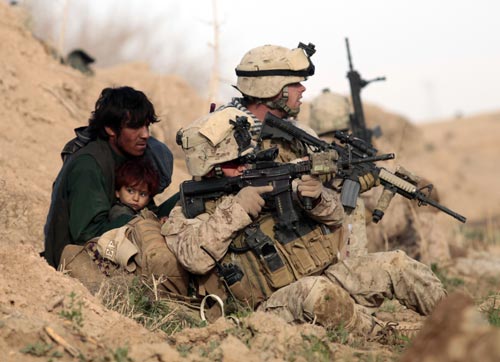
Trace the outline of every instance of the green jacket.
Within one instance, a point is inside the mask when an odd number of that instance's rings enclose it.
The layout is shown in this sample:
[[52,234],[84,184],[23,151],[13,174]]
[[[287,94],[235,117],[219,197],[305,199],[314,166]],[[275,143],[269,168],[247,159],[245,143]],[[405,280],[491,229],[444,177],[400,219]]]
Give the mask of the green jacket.
[[69,244],[77,244],[82,245],[93,237],[99,236],[106,231],[124,225],[132,218],[128,215],[124,215],[112,221],[108,220],[108,214],[115,200],[114,183],[114,173],[115,167],[122,163],[125,158],[114,153],[107,141],[98,139],[91,142],[73,154],[63,166],[54,183],[51,204],[44,230],[45,234],[45,247],[44,256],[50,265],[55,267],[59,265],[61,253],[65,246]]

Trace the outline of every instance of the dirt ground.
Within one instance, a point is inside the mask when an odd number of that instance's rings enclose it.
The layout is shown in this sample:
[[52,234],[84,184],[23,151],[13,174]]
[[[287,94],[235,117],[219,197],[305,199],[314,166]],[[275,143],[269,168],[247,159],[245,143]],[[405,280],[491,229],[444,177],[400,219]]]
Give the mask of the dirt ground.
[[[291,326],[270,315],[255,313],[237,320],[223,319],[202,328],[186,328],[172,336],[158,329],[146,328],[133,319],[108,309],[79,282],[49,267],[38,254],[43,249],[43,227],[49,204],[52,183],[61,165],[60,149],[73,135],[73,129],[85,124],[102,87],[127,84],[142,90],[151,98],[162,121],[153,127],[153,134],[170,146],[176,157],[174,181],[159,201],[175,192],[179,182],[188,178],[181,155],[174,142],[175,132],[183,125],[208,111],[207,102],[178,77],[153,74],[145,64],[127,64],[107,69],[97,69],[95,75],[90,77],[61,64],[50,55],[43,43],[34,38],[26,26],[27,20],[21,11],[2,2],[0,8],[0,158],[0,351],[2,361],[175,361],[179,360],[206,361],[218,360],[231,361],[309,361],[322,360],[373,361],[398,360],[404,353],[407,343],[389,347],[378,343],[354,341],[328,335],[324,329],[313,325]],[[453,258],[439,270],[450,287],[464,292],[478,304],[489,294],[497,294],[500,275],[500,192],[496,187],[500,179],[497,157],[500,153],[500,111],[417,126],[403,118],[368,104],[365,109],[369,125],[379,124],[383,127],[385,141],[376,145],[383,151],[397,152],[398,163],[432,180],[439,189],[441,203],[468,217],[466,227],[451,219],[448,231],[455,239]],[[307,118],[307,108],[302,117]]]

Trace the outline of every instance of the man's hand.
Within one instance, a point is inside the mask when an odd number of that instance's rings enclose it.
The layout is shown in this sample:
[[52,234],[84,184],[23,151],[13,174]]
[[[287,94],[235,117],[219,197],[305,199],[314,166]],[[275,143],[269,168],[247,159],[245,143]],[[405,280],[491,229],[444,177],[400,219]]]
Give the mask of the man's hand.
[[367,191],[371,189],[372,187],[380,185],[380,181],[377,175],[372,174],[374,173],[369,172],[359,177],[358,180],[360,184],[360,193],[366,192]]
[[301,179],[297,183],[298,186],[297,189],[301,197],[309,197],[314,200],[318,199],[321,195],[323,189],[323,185],[320,179],[311,175],[302,175]]
[[257,217],[265,203],[264,199],[260,195],[273,191],[273,186],[268,186],[264,186],[258,187],[248,186],[241,189],[235,196],[235,200],[247,213],[253,217]]

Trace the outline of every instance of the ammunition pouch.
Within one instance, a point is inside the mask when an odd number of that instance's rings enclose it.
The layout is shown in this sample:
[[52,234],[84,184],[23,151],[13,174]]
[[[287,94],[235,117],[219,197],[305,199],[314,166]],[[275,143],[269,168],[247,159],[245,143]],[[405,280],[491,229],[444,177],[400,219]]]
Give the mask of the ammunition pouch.
[[[310,220],[303,220],[298,223],[293,240],[290,233],[289,238],[282,239],[287,242],[276,241],[276,224],[272,215],[266,215],[253,224],[244,229],[242,233],[233,242],[225,259],[229,264],[243,272],[239,275],[233,270],[228,271],[229,276],[226,280],[230,293],[237,299],[244,302],[253,308],[266,299],[276,290],[290,284],[304,276],[320,274],[323,270],[336,261],[343,242],[342,227],[332,233],[327,227],[321,226]],[[239,276],[242,275],[241,279],[231,278],[235,274]],[[237,280],[234,284],[228,280]]]

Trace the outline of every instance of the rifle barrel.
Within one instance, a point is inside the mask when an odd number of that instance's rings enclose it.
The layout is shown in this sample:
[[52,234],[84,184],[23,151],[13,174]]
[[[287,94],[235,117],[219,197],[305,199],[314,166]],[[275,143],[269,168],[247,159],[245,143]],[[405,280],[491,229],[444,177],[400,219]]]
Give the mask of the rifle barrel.
[[353,69],[352,60],[351,56],[349,42],[349,40],[346,36],[345,41],[347,52],[348,58],[349,68],[352,72]]
[[379,155],[375,156],[371,156],[362,158],[360,158],[349,160],[344,160],[340,162],[340,167],[345,167],[350,165],[354,165],[364,163],[382,161],[393,159],[395,158],[395,154],[393,153],[388,153],[386,154]]
[[424,196],[420,191],[417,195],[417,199],[423,204],[428,204],[442,211],[458,220],[463,223],[465,223],[467,218],[463,216],[440,204],[433,200]]

